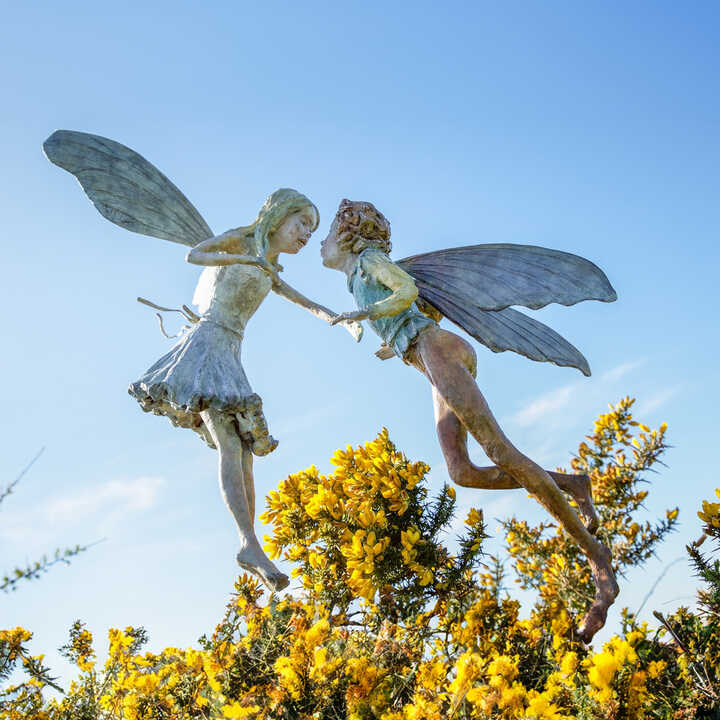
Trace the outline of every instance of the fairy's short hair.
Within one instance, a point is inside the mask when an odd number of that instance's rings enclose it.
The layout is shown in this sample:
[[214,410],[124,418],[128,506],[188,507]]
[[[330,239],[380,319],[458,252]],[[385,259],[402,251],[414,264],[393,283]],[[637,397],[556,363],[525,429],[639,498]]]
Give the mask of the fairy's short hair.
[[338,245],[341,249],[357,254],[368,248],[375,248],[389,254],[392,248],[390,237],[391,231],[389,222],[382,213],[378,211],[372,203],[361,201],[351,201],[343,198],[336,213]]

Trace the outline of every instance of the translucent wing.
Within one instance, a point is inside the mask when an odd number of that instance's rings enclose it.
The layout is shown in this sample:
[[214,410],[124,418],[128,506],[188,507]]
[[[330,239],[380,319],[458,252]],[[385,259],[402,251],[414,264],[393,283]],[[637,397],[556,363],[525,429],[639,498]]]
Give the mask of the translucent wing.
[[57,130],[42,144],[45,154],[51,162],[75,175],[83,189],[100,213],[111,222],[131,231],[172,241],[192,247],[214,234],[196,209],[176,186],[162,173],[140,155],[122,144],[100,136],[75,131]]
[[511,308],[489,311],[466,305],[451,292],[424,287],[418,282],[420,297],[430,303],[449,319],[477,340],[495,352],[511,350],[535,361],[550,362],[557,365],[578,368],[586,377],[591,374],[588,362],[579,350],[549,327]]
[[571,305],[584,300],[615,301],[617,295],[602,270],[588,260],[573,254],[536,246],[509,244],[484,244],[437,251],[401,259],[397,264],[414,278],[421,297],[480,342],[495,352],[510,350],[532,359],[577,368],[586,375],[591,375],[587,361],[578,350],[554,330],[510,307],[516,305],[537,309],[552,303]]
[[615,301],[617,295],[602,270],[588,260],[573,254],[541,247],[512,244],[483,244],[442,250],[401,259],[397,264],[416,279],[419,288],[438,289],[451,289],[461,306],[478,308],[482,310],[500,310],[516,304],[537,310],[550,303],[569,305],[585,300]]

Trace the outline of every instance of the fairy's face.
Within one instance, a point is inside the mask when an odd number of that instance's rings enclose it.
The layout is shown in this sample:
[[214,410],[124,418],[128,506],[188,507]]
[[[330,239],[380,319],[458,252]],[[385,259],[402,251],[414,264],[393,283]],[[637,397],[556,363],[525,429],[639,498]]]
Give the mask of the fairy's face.
[[333,269],[343,269],[347,258],[348,252],[339,247],[337,230],[338,226],[338,221],[336,217],[331,226],[328,234],[321,244],[321,255],[324,266]]
[[301,210],[291,213],[282,221],[269,238],[270,249],[274,254],[283,253],[296,254],[304,247],[317,224],[317,218],[314,208],[308,207]]

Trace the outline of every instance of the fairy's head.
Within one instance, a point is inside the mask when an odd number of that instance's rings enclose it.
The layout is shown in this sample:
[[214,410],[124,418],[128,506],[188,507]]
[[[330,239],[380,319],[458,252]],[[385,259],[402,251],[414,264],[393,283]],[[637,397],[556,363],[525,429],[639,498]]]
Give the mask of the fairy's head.
[[295,254],[303,247],[319,223],[319,214],[315,205],[304,195],[293,189],[283,188],[272,193],[267,199],[259,214],[254,226],[254,237],[259,252],[271,258],[275,257],[282,252]]
[[327,236],[320,246],[324,266],[340,269],[345,265],[346,258],[351,255],[356,255],[369,248],[375,248],[389,254],[392,247],[390,240],[390,223],[385,217],[372,203],[343,199],[340,205]]

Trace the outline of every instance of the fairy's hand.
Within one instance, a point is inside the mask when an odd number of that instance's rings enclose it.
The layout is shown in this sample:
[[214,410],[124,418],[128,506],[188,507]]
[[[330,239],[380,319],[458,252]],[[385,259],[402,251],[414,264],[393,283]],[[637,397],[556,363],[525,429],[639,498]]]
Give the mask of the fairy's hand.
[[356,311],[342,313],[334,317],[330,322],[331,326],[348,321],[361,321],[369,318],[369,313],[365,310],[358,310]]
[[340,323],[352,336],[359,343],[363,335],[364,328],[360,322],[352,321],[345,321]]
[[258,257],[257,260],[257,264],[270,278],[274,286],[280,282],[281,282],[279,275],[279,269],[281,269],[269,262],[266,258]]

